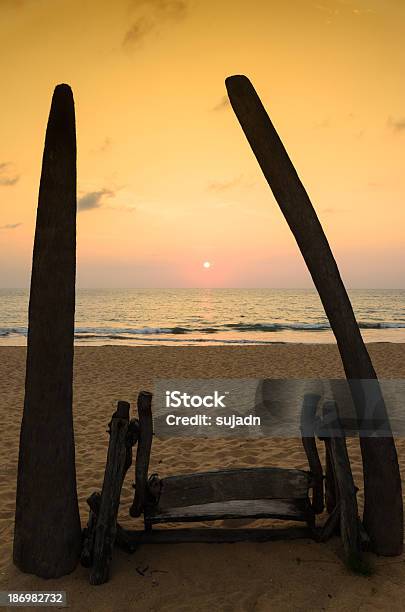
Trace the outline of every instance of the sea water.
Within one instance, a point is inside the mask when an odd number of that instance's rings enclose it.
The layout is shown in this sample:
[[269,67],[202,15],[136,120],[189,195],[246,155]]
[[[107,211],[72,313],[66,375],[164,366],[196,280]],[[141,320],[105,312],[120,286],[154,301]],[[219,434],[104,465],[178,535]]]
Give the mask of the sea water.
[[[76,297],[75,339],[76,345],[105,344],[146,345],[190,345],[265,344],[278,342],[309,343],[330,343],[335,341],[318,295],[314,289],[138,289],[78,289]],[[364,339],[368,342],[405,342],[405,290],[374,290],[349,290],[351,301]],[[21,289],[0,289],[0,344],[17,345],[26,343],[27,329],[28,291]]]

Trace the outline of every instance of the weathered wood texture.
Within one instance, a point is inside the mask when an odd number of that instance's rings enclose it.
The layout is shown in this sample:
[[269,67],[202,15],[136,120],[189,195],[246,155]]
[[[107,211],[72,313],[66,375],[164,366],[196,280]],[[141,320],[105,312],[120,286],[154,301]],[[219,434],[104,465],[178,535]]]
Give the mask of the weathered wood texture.
[[155,529],[150,532],[134,530],[122,530],[121,534],[120,541],[117,545],[127,547],[128,550],[133,545],[133,549],[142,544],[154,544],[199,543],[232,543],[249,541],[254,542],[260,542],[284,540],[291,540],[303,538],[313,538],[313,532],[306,527],[300,526],[285,528],[257,528],[235,529],[213,528]]
[[[331,457],[330,440],[331,435],[328,430],[330,424],[325,424],[325,418],[317,421],[315,431],[320,440],[324,441],[325,449],[325,500],[326,508],[329,514],[332,514],[337,504],[336,477],[334,470],[333,462]],[[323,416],[329,419],[327,407],[323,406]]]
[[336,505],[336,488],[334,471],[331,456],[330,446],[330,442],[329,438],[324,439],[325,447],[325,501],[327,510],[330,515],[332,513]]
[[309,499],[247,499],[208,503],[163,509],[157,508],[153,510],[149,509],[145,518],[151,523],[208,521],[212,520],[236,518],[268,518],[297,521],[311,521],[311,509]]
[[127,465],[127,441],[129,421],[129,411],[130,407],[127,402],[119,402],[117,410],[112,416],[110,428],[110,436],[106,466],[100,502],[100,508],[95,529],[92,559],[92,568],[90,574],[90,583],[94,585],[102,584],[108,580],[110,564],[116,535],[117,517],[121,491]]
[[163,509],[185,506],[197,505],[235,500],[286,499],[286,498],[307,499],[310,482],[310,477],[308,473],[300,470],[277,468],[240,468],[183,475],[164,478],[160,481],[161,489],[159,504],[159,509]]
[[46,578],[59,577],[72,571],[78,562],[81,546],[81,532],[76,489],[75,458],[72,412],[73,346],[74,336],[76,231],[76,143],[74,101],[70,86],[62,84],[55,88],[47,127],[42,165],[33,255],[29,311],[24,411],[21,425],[17,488],[13,559],[20,570]]
[[345,551],[346,559],[351,563],[356,562],[362,558],[360,523],[356,495],[356,490],[353,478],[343,430],[340,426],[340,423],[335,402],[329,401],[324,403],[323,412],[324,416],[333,421],[333,427],[336,433],[329,438],[330,446],[330,455],[332,462],[339,502],[340,524],[340,533]]
[[[98,516],[100,511],[101,499],[101,493],[95,492],[86,500],[90,508],[88,522],[86,527],[83,531],[83,542],[81,556],[81,564],[85,567],[91,567],[93,564],[94,543]],[[139,430],[139,423],[137,419],[131,419],[129,423],[125,440],[126,453],[124,467],[123,471],[124,473],[123,479],[132,462],[132,448],[137,441]],[[114,418],[120,418],[127,420],[130,406],[125,402],[118,402],[117,410],[113,415],[107,430],[111,435],[111,427]],[[122,528],[116,522],[116,539],[121,547],[127,550],[126,541],[122,542],[121,539]]]
[[152,403],[152,394],[148,392],[143,391],[138,394],[138,401],[139,435],[136,458],[135,471],[135,494],[133,503],[130,509],[130,515],[134,517],[140,516],[143,512],[147,496],[148,472],[153,434],[153,425],[151,405]]
[[334,507],[323,526],[317,530],[317,541],[321,542],[325,542],[330,539],[333,535],[337,535],[341,529],[339,529],[340,523],[340,506],[339,501]]
[[[302,538],[314,538],[313,530],[300,526],[282,529],[278,528],[264,528],[226,529],[220,528],[154,529],[153,531],[133,530],[124,529],[117,522],[117,532],[114,545],[132,554],[142,544],[153,544],[200,543],[230,543],[250,541],[255,542],[262,542],[284,540],[290,540]],[[82,559],[82,564],[88,568],[92,562],[92,546],[85,543],[91,540],[91,533],[86,529],[84,535],[85,546],[84,547],[85,555]],[[99,493],[93,493],[87,500],[90,507],[90,516],[97,517],[99,513],[101,496]]]
[[303,445],[307,458],[313,480],[312,506],[315,513],[320,514],[324,508],[323,471],[316,444],[315,433],[316,410],[321,397],[315,394],[307,394],[304,398],[301,415],[301,432]]
[[83,541],[80,559],[81,565],[85,567],[91,567],[93,563],[94,540],[98,514],[100,509],[101,497],[100,493],[94,492],[87,500],[89,507],[89,516],[87,524],[83,531],[82,538]]
[[[251,82],[243,75],[226,78],[226,85],[231,104],[268,183],[293,233],[319,294],[336,339],[347,377],[350,381],[351,391],[359,418],[363,418],[366,407],[366,395],[360,379],[376,379],[376,374],[356,322],[351,304],[326,237],[310,200],[286,151]],[[403,544],[403,513],[401,483],[396,450],[392,436],[384,437],[361,437],[361,447],[363,460],[365,496],[364,521],[374,549],[378,554],[393,555],[401,553]],[[383,400],[377,384],[375,391],[379,396],[377,421],[387,421],[387,416]]]
[[[89,517],[87,525],[83,532],[83,545],[81,557],[81,564],[85,567],[91,567],[93,563],[94,539],[97,520],[100,511],[101,499],[101,494],[98,492],[94,492],[87,500],[89,507]],[[116,526],[116,534],[114,544],[125,551],[131,553],[135,551],[138,545],[134,538],[128,537],[125,528],[124,530],[117,521]]]

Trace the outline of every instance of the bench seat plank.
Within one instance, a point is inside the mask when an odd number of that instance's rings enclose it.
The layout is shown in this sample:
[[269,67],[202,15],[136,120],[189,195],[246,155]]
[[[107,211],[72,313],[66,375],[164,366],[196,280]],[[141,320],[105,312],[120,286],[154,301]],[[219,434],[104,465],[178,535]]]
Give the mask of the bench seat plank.
[[279,468],[242,468],[240,469],[230,469],[167,477],[161,480],[161,494],[159,502],[159,507],[161,511],[169,508],[182,507],[235,500],[286,499],[307,499],[311,482],[310,474],[302,470]]
[[162,509],[158,507],[145,513],[145,520],[151,523],[202,521],[237,518],[268,518],[298,521],[307,521],[309,513],[309,499],[256,499],[254,500],[233,500],[190,505],[185,507],[177,507]]

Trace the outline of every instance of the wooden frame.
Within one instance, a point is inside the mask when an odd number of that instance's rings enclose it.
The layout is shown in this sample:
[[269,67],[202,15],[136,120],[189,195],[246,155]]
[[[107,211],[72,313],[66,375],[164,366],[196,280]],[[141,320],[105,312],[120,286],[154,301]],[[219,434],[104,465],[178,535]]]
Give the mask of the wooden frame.
[[[358,517],[356,493],[343,431],[338,429],[340,435],[331,434],[328,423],[333,419],[335,430],[339,423],[335,402],[324,403],[322,420],[317,414],[320,396],[306,394],[302,407],[301,424],[302,440],[311,471],[295,469],[267,467],[219,470],[159,478],[157,474],[148,475],[153,432],[152,413],[152,393],[140,392],[138,399],[138,418],[129,421],[129,403],[120,401],[110,423],[110,438],[102,493],[93,493],[88,500],[90,508],[88,524],[84,532],[84,540],[81,563],[90,569],[90,583],[99,584],[107,581],[114,544],[131,553],[141,544],[152,543],[265,541],[310,537],[318,541],[325,541],[340,529],[347,563],[356,570],[362,563],[362,546],[368,539]],[[190,528],[154,530],[152,525],[166,523],[184,523],[234,518],[275,519],[306,523],[306,527],[244,529]],[[143,515],[145,530],[125,530],[117,522],[119,499],[124,477],[132,461],[132,446],[138,442],[135,467],[135,498],[130,510],[131,517]],[[316,435],[324,441],[329,457],[330,476],[332,475],[337,498],[323,527],[315,527],[315,515],[321,513],[324,507],[323,474],[316,443]],[[310,488],[313,492],[311,500],[309,496]]]

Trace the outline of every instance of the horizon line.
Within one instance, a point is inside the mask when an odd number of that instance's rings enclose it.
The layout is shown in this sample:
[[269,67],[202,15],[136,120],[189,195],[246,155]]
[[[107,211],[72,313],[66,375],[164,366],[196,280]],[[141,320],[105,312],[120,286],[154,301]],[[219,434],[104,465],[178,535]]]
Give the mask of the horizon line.
[[[232,287],[203,287],[175,286],[153,287],[138,287],[134,286],[128,287],[104,287],[100,286],[96,287],[77,286],[75,290],[92,290],[96,291],[103,290],[114,290],[118,291],[133,290],[149,290],[153,291],[158,290],[203,290],[207,291],[224,290],[269,290],[284,291],[293,290],[297,291],[310,290],[318,293],[316,287]],[[405,287],[345,287],[349,291],[353,290],[374,291],[380,290],[391,291],[405,291]],[[4,290],[8,291],[15,290],[30,290],[30,286],[8,287],[0,287],[0,291]]]

